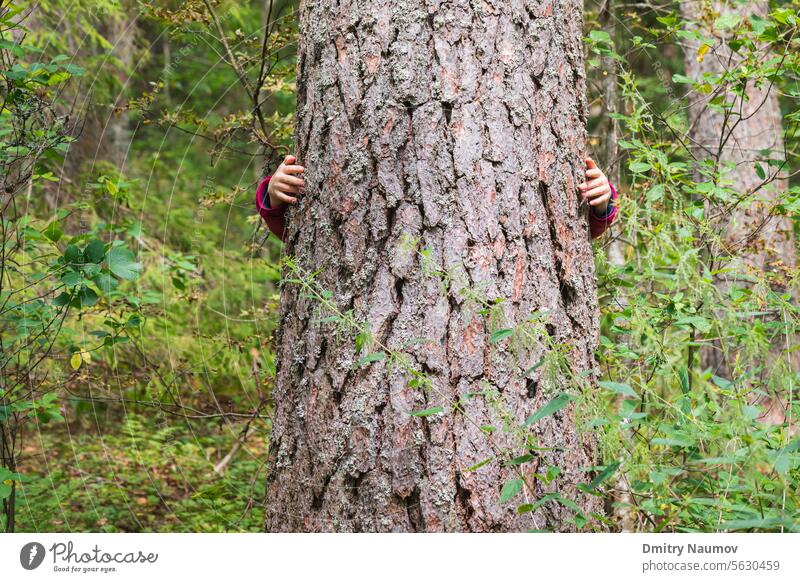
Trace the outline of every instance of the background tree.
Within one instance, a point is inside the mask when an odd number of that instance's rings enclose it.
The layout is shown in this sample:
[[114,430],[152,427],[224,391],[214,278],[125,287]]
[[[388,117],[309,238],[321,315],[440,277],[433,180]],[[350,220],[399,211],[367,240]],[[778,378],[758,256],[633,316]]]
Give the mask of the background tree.
[[[586,218],[575,189],[583,171],[585,107],[580,3],[570,1],[510,6],[504,2],[461,2],[302,3],[300,11],[297,152],[307,167],[307,198],[291,214],[286,249],[297,284],[283,288],[267,517],[268,530],[441,531],[506,531],[543,528],[572,529],[600,508],[597,498],[577,492],[576,485],[588,481],[583,469],[595,463],[592,435],[579,433],[570,407],[527,427],[526,419],[560,393],[576,394],[581,379],[590,385],[597,332],[593,263]],[[508,500],[522,489],[529,504],[521,514]],[[321,297],[333,314],[321,321],[317,306]],[[362,326],[353,341],[352,321]]]

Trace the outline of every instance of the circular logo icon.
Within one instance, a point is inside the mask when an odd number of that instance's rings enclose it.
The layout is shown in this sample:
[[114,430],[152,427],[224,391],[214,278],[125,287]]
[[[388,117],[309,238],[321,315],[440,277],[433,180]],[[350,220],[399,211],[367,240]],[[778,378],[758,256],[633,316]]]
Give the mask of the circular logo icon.
[[43,545],[37,542],[30,542],[23,546],[20,552],[20,562],[23,568],[27,570],[33,570],[40,566],[45,557],[45,549]]

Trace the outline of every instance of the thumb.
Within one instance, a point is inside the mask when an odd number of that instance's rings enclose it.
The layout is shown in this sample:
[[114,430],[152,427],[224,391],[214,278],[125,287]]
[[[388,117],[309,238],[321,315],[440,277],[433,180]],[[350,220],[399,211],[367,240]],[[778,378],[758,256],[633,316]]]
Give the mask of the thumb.
[[593,159],[589,158],[586,158],[585,161],[587,169],[597,169],[597,166]]
[[296,156],[292,155],[287,155],[285,158],[283,163],[286,165],[292,165],[294,164],[296,160]]

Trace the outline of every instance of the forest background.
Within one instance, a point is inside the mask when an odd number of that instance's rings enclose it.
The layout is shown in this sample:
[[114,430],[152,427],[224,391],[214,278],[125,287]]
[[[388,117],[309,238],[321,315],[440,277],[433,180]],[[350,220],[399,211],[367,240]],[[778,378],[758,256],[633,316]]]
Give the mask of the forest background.
[[[263,531],[280,275],[280,242],[268,235],[254,210],[254,190],[258,180],[292,150],[295,104],[296,2],[286,0],[149,2],[102,0],[46,0],[36,4],[2,1],[0,11],[3,109],[0,113],[0,162],[3,166],[0,296],[1,526],[7,531]],[[600,386],[578,402],[580,429],[597,433],[601,459],[587,492],[603,497],[606,513],[589,520],[566,498],[545,499],[574,512],[573,528],[636,531],[800,531],[800,442],[792,429],[798,414],[796,221],[800,207],[798,148],[800,48],[797,0],[767,2],[607,2],[584,4],[589,146],[620,192],[620,216],[608,235],[594,243],[600,305]],[[731,159],[728,142],[752,119],[769,139],[748,149],[749,158]],[[498,503],[516,503],[521,483],[511,479],[498,493]],[[700,151],[698,134],[704,127],[718,139],[718,147]],[[717,116],[704,120],[691,112],[698,99]],[[514,332],[500,329],[490,341],[505,342]],[[536,366],[558,366],[557,354]],[[781,241],[766,234],[784,227]],[[555,399],[548,415],[567,402]],[[538,477],[553,480],[558,467]],[[720,71],[703,64],[725,61]]]

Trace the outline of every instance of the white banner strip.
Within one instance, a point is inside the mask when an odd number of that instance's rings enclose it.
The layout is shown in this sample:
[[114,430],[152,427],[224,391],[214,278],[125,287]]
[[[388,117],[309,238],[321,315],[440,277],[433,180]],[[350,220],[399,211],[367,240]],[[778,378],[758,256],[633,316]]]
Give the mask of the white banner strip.
[[191,581],[262,580],[345,580],[349,582],[395,580],[485,581],[492,580],[612,580],[616,582],[647,580],[757,580],[761,581],[800,580],[800,534],[189,534],[0,534],[0,580],[79,580],[138,581],[149,579]]

